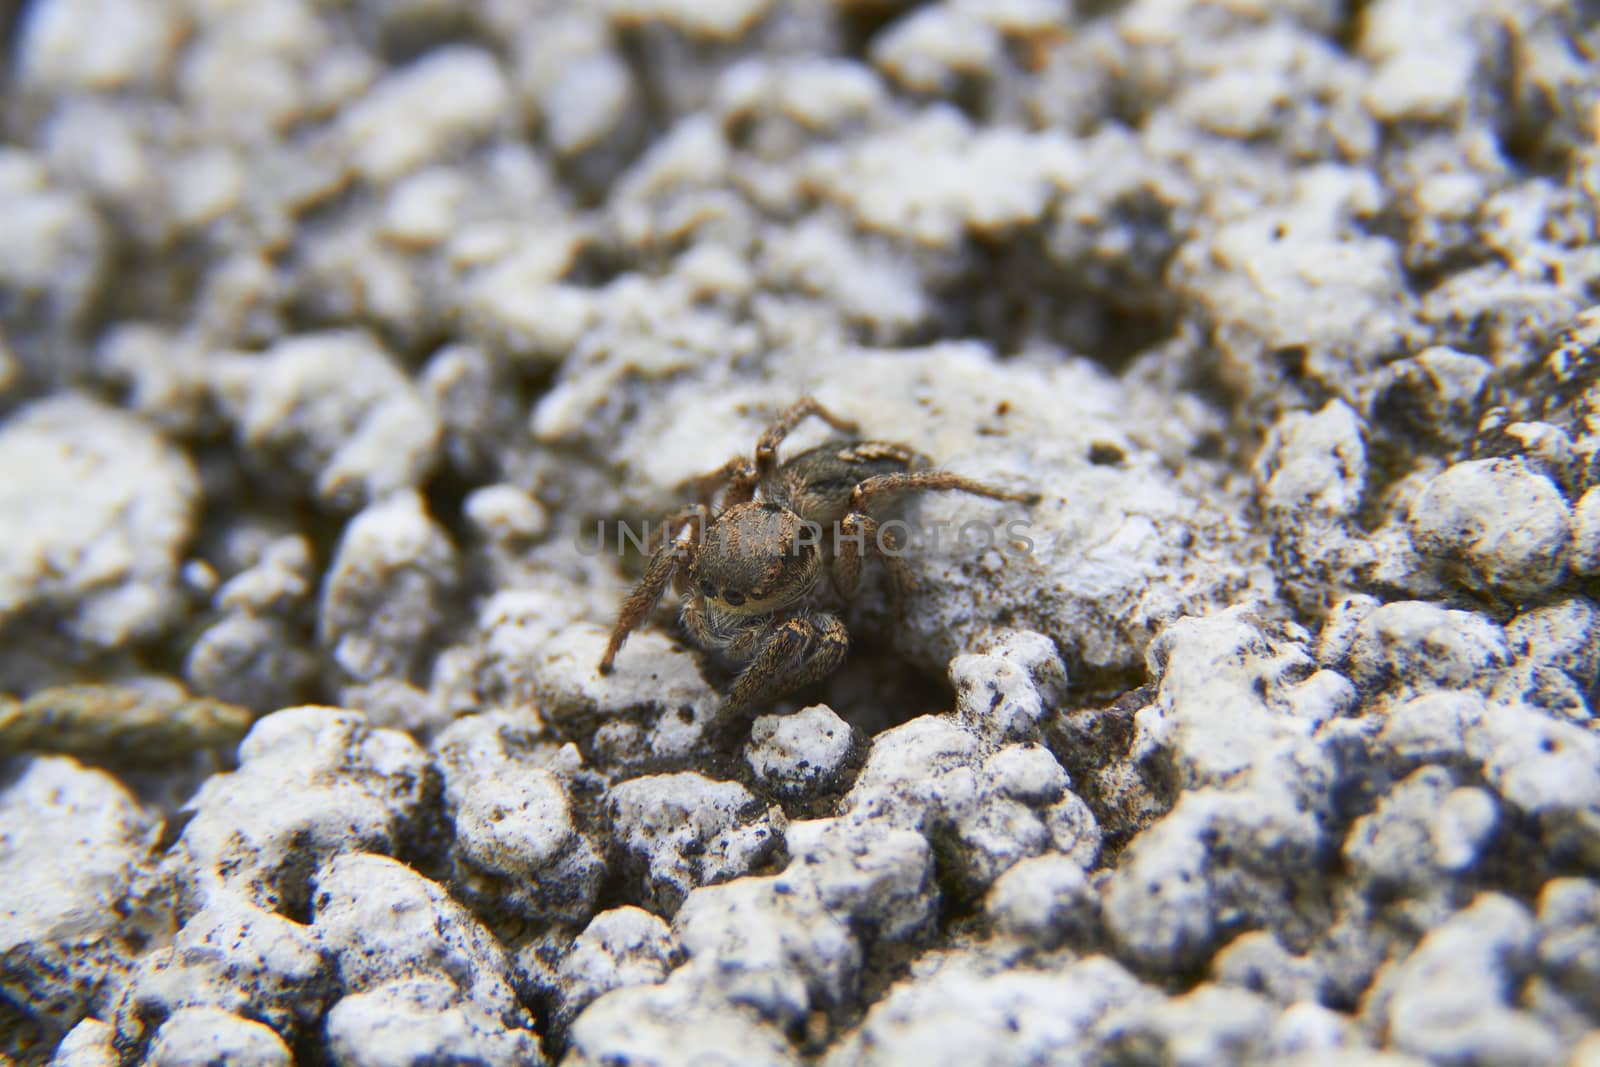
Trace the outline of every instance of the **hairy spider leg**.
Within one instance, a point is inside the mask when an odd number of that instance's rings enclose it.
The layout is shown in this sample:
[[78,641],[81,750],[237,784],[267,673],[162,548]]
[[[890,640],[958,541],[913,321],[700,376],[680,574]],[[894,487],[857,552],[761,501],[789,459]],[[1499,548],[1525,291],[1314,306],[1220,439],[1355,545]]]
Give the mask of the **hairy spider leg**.
[[960,491],[995,500],[1037,503],[1038,493],[1003,490],[947,471],[926,471],[889,473],[868,478],[852,490],[846,516],[841,524],[840,551],[835,554],[832,573],[836,586],[843,595],[851,598],[859,589],[864,559],[870,555],[882,560],[890,576],[892,594],[899,602],[909,595],[912,585],[911,575],[898,550],[900,546],[892,530],[885,530],[871,514],[872,509],[892,497],[910,491]]
[[[624,601],[599,664],[600,674],[612,673],[616,656],[630,633],[644,622],[659,601],[675,574],[682,575],[686,573],[708,525],[708,515],[703,505],[697,505],[679,520],[685,524],[679,534],[666,540],[655,549],[640,580]],[[674,529],[675,523],[666,528]]]
[[724,715],[739,715],[757,705],[829,676],[841,665],[848,651],[849,639],[843,623],[831,613],[817,613],[788,618],[769,631],[752,658],[738,676],[723,706]]
[[859,433],[859,426],[836,415],[821,406],[815,398],[806,395],[785,410],[764,432],[756,445],[755,460],[757,482],[764,488],[772,485],[778,472],[777,449],[782,442],[806,417],[817,416],[841,433]]

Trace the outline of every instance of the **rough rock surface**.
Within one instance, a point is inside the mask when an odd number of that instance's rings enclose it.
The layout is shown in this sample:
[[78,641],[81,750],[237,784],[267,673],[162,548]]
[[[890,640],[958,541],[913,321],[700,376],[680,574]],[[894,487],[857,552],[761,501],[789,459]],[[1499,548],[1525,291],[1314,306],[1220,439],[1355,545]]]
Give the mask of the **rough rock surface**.
[[[1600,1063],[1600,142],[1600,40],[1591,5],[1541,0],[926,0],[345,0],[33,0],[0,17],[0,1062],[28,1064],[481,1064]],[[851,597],[822,577],[815,601],[845,621],[850,655],[830,678],[731,716],[729,666],[692,645],[671,588],[602,676],[597,662],[657,525],[808,393],[870,437],[911,446],[935,466],[1037,499],[915,492],[885,505],[910,582],[901,598],[875,561]],[[779,462],[829,437],[808,418],[778,448]]]

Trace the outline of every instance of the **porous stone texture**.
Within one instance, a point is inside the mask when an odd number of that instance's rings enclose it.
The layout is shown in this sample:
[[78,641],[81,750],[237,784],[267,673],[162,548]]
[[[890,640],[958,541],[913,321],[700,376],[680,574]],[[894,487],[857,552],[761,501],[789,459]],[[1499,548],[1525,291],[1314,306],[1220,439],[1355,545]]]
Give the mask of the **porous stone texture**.
[[179,836],[162,859],[175,881],[180,914],[205,906],[214,897],[239,898],[266,910],[303,914],[310,896],[310,876],[324,860],[348,851],[391,854],[402,850],[408,824],[422,818],[422,807],[437,790],[424,752],[407,734],[370,728],[361,713],[323,707],[305,707],[277,712],[259,721],[238,747],[238,770],[210,777],[185,805]]
[[[1600,38],[1590,5],[1541,0],[926,0],[344,0],[31,0],[0,16],[0,1057],[7,1064],[755,1064],[1334,1063],[1487,1065],[1600,1062],[1600,193]],[[806,605],[843,621],[850,652],[831,676],[741,710],[726,700],[737,667],[696,646],[680,610],[703,576],[687,568],[599,673],[613,622],[669,517],[807,394],[860,431],[1016,499],[941,490],[874,499],[909,581],[902,590],[872,553],[851,596],[824,569]],[[776,448],[779,464],[833,435],[807,417]]]
[[681,960],[670,927],[663,919],[635,906],[623,906],[598,913],[575,939],[558,966],[556,990],[561,1018],[568,1023],[598,997],[624,987],[659,984]]
[[763,803],[737,782],[715,782],[699,774],[687,773],[639,777],[612,787],[607,798],[607,819],[612,829],[613,866],[627,882],[630,899],[640,899],[654,910],[669,915],[676,911],[690,890],[746,874],[769,859],[782,844]]
[[749,741],[745,748],[745,760],[755,778],[776,795],[794,798],[808,797],[840,785],[852,755],[859,747],[849,725],[825,705],[815,705],[787,715],[759,717],[752,723]]
[[185,1007],[175,1012],[162,1023],[147,1054],[147,1062],[165,1067],[199,1067],[203,1065],[236,1063],[253,1067],[287,1067],[294,1062],[290,1051],[270,1027],[211,1007]]
[[9,1056],[43,1057],[83,1017],[102,1013],[137,954],[137,927],[118,918],[117,910],[139,895],[138,883],[152,868],[155,825],[130,793],[109,774],[83,767],[68,757],[42,756],[7,763],[4,788],[0,792],[0,925],[0,978],[4,992],[4,1052]]
[[337,1062],[356,1064],[406,1064],[453,1057],[474,1057],[486,1062],[541,1063],[539,1044],[528,1014],[512,990],[510,962],[503,947],[441,887],[392,858],[348,852],[331,860],[317,875],[313,927],[326,951],[333,956],[343,995],[328,1012],[326,1023],[331,1054]]
[[[7,472],[0,495],[0,621],[8,646],[0,661],[0,687],[11,690],[36,687],[51,677],[39,659],[115,650],[160,635],[186,614],[179,568],[199,517],[200,482],[191,459],[133,416],[81,395],[64,393],[35,401],[9,414],[0,430],[0,468]],[[58,651],[58,629],[69,647]]]

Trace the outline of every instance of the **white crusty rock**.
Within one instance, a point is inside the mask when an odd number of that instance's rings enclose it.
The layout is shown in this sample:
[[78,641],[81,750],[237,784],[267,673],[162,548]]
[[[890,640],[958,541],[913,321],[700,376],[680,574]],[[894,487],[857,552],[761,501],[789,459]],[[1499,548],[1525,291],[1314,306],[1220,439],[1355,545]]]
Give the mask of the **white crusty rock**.
[[[609,675],[601,675],[597,667],[606,645],[608,631],[590,622],[568,626],[535,647],[532,663],[505,664],[532,676],[527,684],[541,713],[561,729],[585,729],[595,724],[593,747],[595,761],[639,773],[698,766],[720,724],[722,699],[704,678],[694,656],[678,641],[654,629],[632,634]],[[618,600],[596,608],[614,617]]]
[[824,1062],[830,1067],[883,1067],[911,1063],[934,1067],[952,1067],[980,1063],[1021,1067],[1026,1064],[1091,1060],[1102,1041],[1098,1031],[1113,1012],[1157,1000],[1159,995],[1110,959],[1095,955],[1054,971],[990,968],[957,952],[934,961],[936,969],[902,981],[869,1010],[863,1022],[832,1049]]
[[1149,1000],[1112,1012],[1099,1027],[1106,1049],[1113,1057],[1123,1050],[1158,1057],[1161,1062],[1180,1065],[1252,1061],[1263,1049],[1276,1012],[1271,1002],[1260,994],[1232,987],[1203,984],[1177,997],[1165,1000]]
[[[137,878],[149,860],[153,827],[132,796],[112,777],[63,757],[37,757],[12,765],[0,794],[0,989],[13,1012],[50,1041],[57,1040],[82,1017],[101,1005],[128,968],[136,951],[118,914],[128,909]],[[0,1038],[0,1053],[16,1051]]]
[[1600,671],[1600,606],[1587,597],[1577,596],[1522,612],[1507,625],[1506,636],[1518,658],[1555,668],[1567,674],[1585,693],[1594,686]]
[[464,780],[451,778],[445,795],[456,826],[450,853],[455,863],[454,888],[470,902],[493,903],[530,917],[580,919],[589,914],[605,870],[604,861],[589,840],[576,829],[567,792],[557,775],[544,768],[526,769],[510,763]]
[[154,636],[182,617],[185,608],[179,570],[197,521],[201,487],[191,459],[137,419],[88,397],[67,393],[36,401],[9,416],[0,429],[0,468],[9,473],[0,483],[0,624],[28,611],[58,620],[68,634],[91,647],[109,648]]
[[384,678],[370,683],[344,686],[340,694],[342,702],[363,712],[374,727],[404,732],[420,739],[427,739],[452,722],[452,715],[432,694],[406,681]]
[[447,45],[428,52],[414,62],[381,78],[364,97],[350,106],[341,117],[354,166],[361,175],[377,183],[388,183],[489,133],[510,113],[508,88],[494,55],[482,49],[461,45]]
[[1067,696],[1067,672],[1053,643],[1043,635],[1029,630],[1003,635],[986,653],[957,656],[949,662],[949,677],[958,694],[957,714],[963,723],[996,743],[1034,738],[1043,718],[1054,713]]
[[1220,934],[1218,919],[1239,911],[1289,940],[1305,938],[1318,923],[1315,907],[1282,897],[1282,882],[1314,863],[1324,843],[1323,813],[1329,813],[1337,780],[1335,757],[1313,737],[1316,729],[1352,709],[1356,696],[1348,680],[1330,671],[1316,671],[1302,632],[1271,633],[1243,606],[1203,618],[1179,620],[1151,648],[1151,668],[1161,676],[1155,701],[1138,713],[1132,754],[1139,760],[1165,760],[1182,789],[1171,812],[1136,836],[1108,880],[1103,898],[1105,922],[1115,941],[1135,959],[1156,967],[1195,965],[1208,958]]
[[210,778],[184,807],[191,816],[165,861],[176,877],[183,911],[197,909],[214,896],[236,894],[269,911],[304,907],[311,891],[307,880],[321,862],[345,851],[395,852],[410,821],[417,816],[428,790],[429,770],[425,755],[410,736],[370,727],[361,713],[314,706],[283,710],[259,720],[238,747],[238,770]]
[[1316,961],[1306,956],[1292,955],[1274,935],[1267,931],[1256,930],[1240,935],[1214,956],[1211,965],[1211,977],[1220,985],[1237,987],[1261,993],[1283,1006],[1299,1003],[1316,1003],[1321,998],[1325,981]]
[[1549,1026],[1516,1003],[1516,992],[1532,961],[1536,934],[1534,919],[1523,905],[1498,893],[1485,893],[1443,925],[1430,932],[1409,956],[1392,964],[1379,978],[1364,1013],[1397,1048],[1434,1062],[1469,1062],[1503,1064],[1557,1064],[1563,1060],[1562,1044]]
[[1151,671],[1160,679],[1155,701],[1138,714],[1134,753],[1143,759],[1160,752],[1172,760],[1183,786],[1280,788],[1310,798],[1327,785],[1315,776],[1326,772],[1310,738],[1317,726],[1353,708],[1357,697],[1349,681],[1334,672],[1319,672],[1298,627],[1274,632],[1244,605],[1205,617],[1179,620],[1161,634],[1150,650]]
[[576,747],[546,738],[538,721],[524,713],[494,712],[463,718],[441,732],[434,742],[436,762],[444,777],[446,811],[455,824],[449,853],[453,866],[452,890],[474,906],[505,909],[527,917],[580,921],[589,916],[605,869],[600,853],[575,824],[569,791],[574,780],[583,777],[583,759]]
[[1087,869],[1098,856],[1102,835],[1091,811],[1070,789],[1071,780],[1050,752],[1039,745],[1007,744],[985,759],[978,736],[945,717],[924,716],[880,734],[844,803],[845,814],[858,821],[881,821],[887,826],[918,831],[938,844],[958,887],[977,896],[1016,861],[1050,850],[1062,852]]
[[971,767],[981,759],[978,737],[945,717],[923,716],[876,736],[868,758],[846,799],[846,811],[920,831],[937,815],[945,793],[954,786],[973,787]]
[[1083,174],[1085,158],[1074,142],[1054,131],[1036,132],[1003,126],[975,129],[954,107],[935,105],[904,124],[845,145],[816,147],[802,162],[804,181],[825,199],[842,207],[859,228],[889,235],[911,247],[950,251],[970,234],[997,237],[1041,219],[1056,194]]
[[[542,719],[558,723],[563,715],[534,690],[541,677],[534,671],[547,644],[586,612],[599,618],[602,612],[615,609],[616,598],[624,594],[620,580],[604,591],[591,589],[541,563],[530,565],[504,558],[516,586],[486,597],[476,613],[475,626],[463,641],[443,651],[434,661],[432,690],[453,714],[465,717],[484,710],[504,710],[525,713],[537,706]],[[587,667],[598,681],[597,662],[606,637],[601,633],[595,635],[594,662],[585,663],[579,655],[568,662],[575,671]],[[582,715],[583,697],[574,693],[565,715]],[[469,572],[475,561],[470,544],[465,564]],[[567,683],[578,687],[582,676]]]
[[[639,131],[639,91],[629,67],[613,46],[612,33],[601,12],[587,6],[551,13],[536,23],[530,22],[515,38],[513,81],[525,105],[543,122],[543,134],[558,155],[570,159],[627,147],[620,139],[635,140]],[[599,174],[609,177],[609,165]]]
[[1465,731],[1466,751],[1490,787],[1517,811],[1534,820],[1544,848],[1558,855],[1570,855],[1585,863],[1600,862],[1600,734],[1522,703],[1493,703]]
[[1099,900],[1081,865],[1064,856],[1048,853],[1018,862],[996,880],[985,899],[985,914],[998,932],[1041,949],[1052,949],[1060,945],[1085,942],[1098,931]]
[[791,823],[786,837],[792,863],[774,885],[782,895],[799,889],[813,891],[830,914],[861,931],[871,931],[868,948],[875,937],[887,945],[913,940],[927,931],[933,919],[939,893],[934,880],[932,846],[920,834],[889,828],[882,820],[839,817]]
[[737,1067],[744,1064],[761,1064],[773,1067],[797,1067],[802,1063],[782,1029],[763,1019],[759,1012],[704,995],[698,985],[669,981],[659,985],[639,985],[620,988],[596,1000],[573,1023],[568,1033],[569,1049],[563,1062],[571,1067],[606,1067],[618,1063],[647,1063],[655,1067]]
[[114,1045],[116,1033],[114,1026],[92,1017],[86,1017],[71,1030],[56,1048],[50,1067],[119,1067],[120,1058]]
[[184,1007],[176,1011],[160,1025],[144,1061],[152,1067],[207,1067],[236,1064],[240,1067],[291,1067],[295,1059],[279,1035],[267,1025],[214,1007]]
[[1274,563],[1287,593],[1308,610],[1317,612],[1350,581],[1348,571],[1364,557],[1359,537],[1352,531],[1352,521],[1364,501],[1368,472],[1364,424],[1354,410],[1342,400],[1331,400],[1316,413],[1289,412],[1282,415],[1269,433],[1256,464],[1255,476],[1261,509],[1274,538]]
[[1206,842],[1229,841],[1229,856],[1234,855],[1232,842],[1250,845],[1252,853],[1280,841],[1292,847],[1277,859],[1302,867],[1315,846],[1314,831],[1295,823],[1306,821],[1276,816],[1249,793],[1226,794],[1211,789],[1186,792],[1169,814],[1137,836],[1124,852],[1102,895],[1103,916],[1108,931],[1124,953],[1146,965],[1169,969],[1195,965],[1207,959],[1219,936],[1217,913],[1223,905],[1211,875],[1212,858]]
[[1495,693],[1514,703],[1520,693],[1525,701],[1582,723],[1593,718],[1588,698],[1600,679],[1600,610],[1591,599],[1579,596],[1523,611],[1506,626],[1506,637],[1518,662],[1498,684]]
[[1071,789],[1071,780],[1052,754],[1040,744],[1012,745],[1001,748],[978,768],[980,791],[971,809],[960,803],[945,812],[954,822],[948,831],[935,834],[939,844],[954,851],[957,877],[977,895],[983,891],[1020,859],[1054,849],[1088,870],[1100,856],[1101,831],[1091,810]]
[[97,342],[94,364],[105,376],[127,387],[127,407],[142,419],[165,432],[176,435],[191,435],[206,428],[211,419],[204,349],[189,338],[180,337],[171,331],[145,324],[126,324],[115,327]]
[[1578,500],[1573,512],[1572,531],[1573,542],[1570,563],[1573,572],[1587,577],[1600,573],[1600,486],[1592,486]]
[[322,119],[363,92],[381,68],[375,57],[354,42],[338,41],[331,27],[297,3],[272,3],[264,6],[201,5],[195,8],[195,32],[184,42],[185,50],[175,76],[177,92],[189,111],[210,130],[286,129],[298,122]]
[[[1394,706],[1375,738],[1374,750],[1394,771],[1434,763],[1471,770],[1514,811],[1531,821],[1526,825],[1537,833],[1541,849],[1589,863],[1600,854],[1600,740],[1591,729],[1511,697],[1486,698],[1474,691],[1427,693]],[[1468,828],[1461,824],[1452,833]]]
[[491,710],[464,716],[454,721],[433,739],[431,747],[436,766],[443,775],[448,789],[459,791],[468,788],[481,778],[513,777],[534,769],[549,769],[564,781],[583,774],[584,759],[576,745],[558,740],[549,733],[544,723],[525,709]]
[[1572,514],[1555,483],[1518,457],[1460,462],[1433,479],[1412,504],[1408,518],[1412,539],[1418,551],[1459,582],[1476,591],[1518,598],[1544,593],[1564,577],[1572,540]]
[[761,20],[773,5],[773,0],[602,0],[600,6],[615,24],[621,26],[658,24],[669,27],[687,36],[708,41],[735,41]]
[[[748,247],[757,220],[753,208],[723,186],[731,178],[732,148],[713,117],[695,113],[682,119],[647,148],[615,185],[608,200],[608,219],[632,249],[677,248],[683,239],[697,237],[713,239],[736,248]],[[642,290],[638,278],[602,290],[607,298],[595,311],[605,315],[605,321],[615,321],[608,306],[618,297],[636,297]],[[736,331],[730,339],[743,340]]]
[[674,919],[674,933],[688,961],[666,984],[696,988],[705,999],[748,1006],[786,1026],[801,1022],[813,1011],[836,1013],[843,1011],[858,983],[864,955],[845,916],[833,915],[806,883],[782,877],[739,879],[692,892]]
[[607,798],[608,822],[612,829],[612,854],[628,886],[629,898],[661,914],[672,915],[693,888],[738,878],[772,858],[782,847],[782,826],[774,826],[765,805],[737,782],[719,782],[691,772],[635,778],[612,787]]
[[1476,80],[1487,61],[1473,27],[1474,5],[1411,4],[1390,0],[1381,0],[1363,20],[1358,50],[1375,68],[1365,95],[1366,104],[1376,117],[1386,122],[1413,121],[1449,122],[1471,105]]
[[697,714],[701,705],[715,705],[717,697],[702,677],[694,659],[658,632],[647,631],[631,634],[610,675],[600,675],[598,668],[609,631],[591,625],[567,627],[542,648],[542,661],[534,665],[534,693],[542,713],[553,721],[615,714],[643,706],[669,717],[687,707]]
[[1537,957],[1540,970],[1592,1015],[1600,1008],[1600,886],[1591,880],[1567,877],[1547,881],[1539,895],[1537,923],[1538,932]]
[[896,21],[875,37],[871,53],[874,63],[886,71],[899,85],[911,91],[948,96],[954,95],[963,80],[984,81],[997,73],[1002,61],[1003,39],[995,27],[961,5],[941,4],[916,9]]
[[324,581],[318,617],[318,640],[332,661],[337,677],[357,684],[383,680],[405,681],[412,676],[424,645],[442,621],[446,600],[456,584],[457,570],[454,548],[444,530],[429,514],[420,492],[408,490],[395,493],[357,513],[346,527]]
[[247,612],[227,612],[201,632],[190,647],[184,663],[184,679],[196,693],[262,712],[291,705],[307,691],[318,675],[318,656],[306,646],[290,621],[279,617],[263,617]]
[[471,525],[475,534],[491,547],[510,551],[537,539],[548,531],[549,513],[528,493],[512,485],[496,484],[474,490],[462,501],[462,515]]
[[1464,878],[1482,862],[1500,822],[1500,810],[1492,793],[1474,786],[1457,787],[1453,774],[1441,766],[1422,766],[1379,799],[1373,811],[1352,823],[1341,850],[1353,883],[1370,899],[1385,901],[1389,919],[1403,919],[1412,929],[1432,929],[1464,902]]
[[804,222],[768,241],[760,264],[762,277],[772,285],[822,297],[838,307],[846,321],[862,324],[876,339],[887,342],[903,338],[927,323],[932,311],[911,257],[890,247],[863,246],[838,224],[819,218]]
[[1368,469],[1361,419],[1344,401],[1332,400],[1316,413],[1293,412],[1283,415],[1270,432],[1257,465],[1256,473],[1264,509],[1277,521],[1318,518],[1324,521],[1349,518],[1361,507]]
[[1487,691],[1493,686],[1497,674],[1512,663],[1512,654],[1503,629],[1486,615],[1418,601],[1397,601],[1381,605],[1368,604],[1347,618],[1351,626],[1341,626],[1338,619],[1331,619],[1324,631],[1320,653],[1321,661],[1347,675],[1364,693],[1412,694],[1429,690],[1472,688]]
[[364,993],[394,981],[415,978],[442,979],[456,986],[459,996],[509,1028],[529,1028],[531,1022],[512,990],[510,965],[504,949],[464,908],[449,897],[444,888],[389,857],[358,853],[336,856],[314,876],[313,926],[324,948],[331,954],[344,995]]
[[[750,1020],[727,1036],[741,1047],[771,1042],[783,1027],[797,1026],[817,1013],[836,1018],[850,1004],[865,962],[880,950],[892,953],[928,930],[938,899],[931,847],[919,833],[888,828],[882,820],[835,818],[790,825],[791,864],[779,875],[744,878],[691,890],[672,922],[675,939],[687,961],[658,986],[624,988],[599,997],[575,1022],[570,1032],[586,1063],[637,1051],[648,1038],[667,1048],[700,1048],[702,1027],[726,1028],[738,1017]],[[758,1062],[787,1062],[787,1044],[778,1040],[783,1056],[769,1051]],[[757,1017],[769,1024],[750,1029]]]
[[344,997],[329,1010],[325,1024],[327,1047],[332,1062],[340,1067],[418,1067],[443,1061],[466,1061],[498,1067],[538,1067],[544,1063],[537,1036],[525,1029],[509,1029],[470,1000],[462,1000],[452,982],[437,978],[415,978],[385,983],[369,991]]
[[167,74],[188,23],[185,9],[153,0],[111,3],[100,0],[56,0],[30,7],[23,21],[17,56],[23,85],[36,90],[67,93],[140,87],[153,89]]
[[1376,378],[1371,405],[1371,418],[1395,432],[1426,439],[1430,438],[1455,447],[1466,442],[1476,428],[1478,408],[1493,369],[1487,360],[1443,346],[1433,346],[1410,358],[1386,365]]
[[419,485],[435,463],[441,431],[439,414],[372,336],[356,331],[332,331],[281,338],[264,353],[217,358],[213,387],[239,444],[262,475],[287,492],[310,496],[331,507],[349,511],[395,490]]
[[658,984],[666,978],[677,961],[678,952],[669,926],[660,918],[638,907],[623,906],[598,913],[575,939],[557,967],[560,1012],[567,1023],[601,995],[629,986]]
[[761,716],[752,723],[749,740],[744,749],[745,760],[758,782],[780,796],[796,799],[809,798],[840,785],[857,743],[850,726],[825,705],[813,705],[792,714]]
[[1476,690],[1432,690],[1390,704],[1381,726],[1373,739],[1372,750],[1392,772],[1402,773],[1429,764],[1450,766],[1466,762],[1467,731],[1488,713],[1487,699]]
[[215,893],[177,932],[171,944],[143,956],[121,991],[115,1014],[119,1045],[135,1045],[152,1037],[153,1024],[185,1008],[210,1008],[262,1022],[287,1042],[316,1027],[337,988],[331,957],[312,928],[251,904],[241,896],[226,891]]
[[1295,393],[1282,387],[1286,364],[1296,376],[1330,384],[1356,381],[1409,334],[1413,312],[1396,242],[1375,234],[1365,221],[1382,206],[1383,192],[1374,175],[1365,169],[1324,163],[1297,170],[1286,199],[1232,217],[1227,215],[1178,250],[1169,275],[1181,299],[1211,323],[1220,344],[1220,374],[1249,404],[1276,407]]

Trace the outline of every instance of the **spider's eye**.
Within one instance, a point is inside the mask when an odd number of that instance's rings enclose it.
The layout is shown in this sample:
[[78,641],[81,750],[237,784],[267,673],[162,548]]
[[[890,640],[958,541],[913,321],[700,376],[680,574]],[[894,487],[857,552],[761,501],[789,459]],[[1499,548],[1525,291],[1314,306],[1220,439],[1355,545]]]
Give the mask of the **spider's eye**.
[[705,597],[715,598],[716,594],[716,589],[713,583],[709,581],[702,581],[700,585],[700,591]]
[[725,601],[732,606],[741,606],[745,601],[745,596],[735,591],[726,591],[724,595]]

